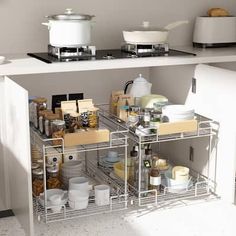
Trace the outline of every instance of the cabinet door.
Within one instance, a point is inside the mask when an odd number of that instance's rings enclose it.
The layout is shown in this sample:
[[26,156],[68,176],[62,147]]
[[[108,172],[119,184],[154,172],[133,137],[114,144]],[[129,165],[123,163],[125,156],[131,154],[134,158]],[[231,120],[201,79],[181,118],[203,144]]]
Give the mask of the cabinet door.
[[0,136],[1,140],[2,153],[4,154],[3,159],[7,168],[7,172],[9,191],[10,206],[16,216],[24,229],[27,235],[33,235],[33,217],[32,196],[31,173],[30,143],[28,106],[28,92],[10,79],[6,77],[0,77],[1,95],[1,100],[0,100],[2,112],[1,121],[1,129],[2,135]]
[[[236,112],[235,105],[236,95],[235,91],[236,85],[236,72],[207,65],[198,65],[196,67],[194,76],[196,80],[196,92],[189,92],[186,102],[187,105],[194,107],[196,112],[205,116],[211,118],[220,123],[220,127],[218,135],[218,139],[217,152],[212,145],[212,151],[217,153],[217,159],[214,161],[214,155],[211,155],[210,160],[214,162],[216,166],[210,166],[210,170],[215,170],[215,177],[217,184],[217,192],[223,200],[230,202],[234,202],[235,171],[236,155],[236,126],[235,122],[236,118]],[[195,169],[204,169],[206,165],[203,160],[193,163],[197,168]]]

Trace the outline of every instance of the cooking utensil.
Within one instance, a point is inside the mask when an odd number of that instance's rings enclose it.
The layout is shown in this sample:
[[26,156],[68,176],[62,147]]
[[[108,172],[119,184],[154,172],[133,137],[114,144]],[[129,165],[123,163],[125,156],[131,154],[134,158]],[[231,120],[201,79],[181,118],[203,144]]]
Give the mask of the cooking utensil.
[[187,24],[189,22],[187,21],[178,21],[171,23],[167,25],[163,28],[156,28],[150,27],[150,26],[149,22],[145,21],[144,21],[141,27],[136,30],[124,31],[123,32],[123,36],[126,43],[135,44],[140,44],[144,45],[149,44],[162,44],[167,43],[167,42],[169,31],[183,24]]
[[72,11],[72,9],[66,9],[65,13],[63,14],[47,16],[49,22],[47,23],[41,23],[44,25],[48,27],[49,33],[49,41],[50,45],[57,47],[78,47],[83,46],[90,45],[91,41],[91,20],[94,16],[93,15],[77,14]]

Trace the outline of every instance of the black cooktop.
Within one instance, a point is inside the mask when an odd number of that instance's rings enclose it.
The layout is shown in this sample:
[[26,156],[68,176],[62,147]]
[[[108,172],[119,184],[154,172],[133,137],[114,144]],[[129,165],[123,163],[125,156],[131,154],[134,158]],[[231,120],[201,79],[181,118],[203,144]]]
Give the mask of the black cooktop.
[[96,50],[96,55],[94,56],[85,56],[66,58],[61,58],[59,59],[53,56],[48,54],[47,52],[39,53],[28,53],[26,54],[30,56],[38,59],[44,62],[49,63],[68,62],[72,61],[97,60],[112,60],[126,58],[130,58],[151,57],[164,57],[169,56],[167,57],[176,56],[195,56],[197,55],[192,53],[171,49],[170,48],[168,53],[157,53],[159,52],[151,53],[144,53],[137,55],[130,53],[121,51],[120,49],[114,49],[108,50],[110,49],[106,50]]

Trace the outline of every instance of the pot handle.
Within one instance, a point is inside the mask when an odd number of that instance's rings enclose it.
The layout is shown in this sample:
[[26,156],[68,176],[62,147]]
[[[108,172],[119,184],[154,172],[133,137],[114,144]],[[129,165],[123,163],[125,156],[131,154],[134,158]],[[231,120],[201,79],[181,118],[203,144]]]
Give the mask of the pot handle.
[[130,84],[133,84],[133,80],[129,80],[131,81],[127,81],[124,87],[124,94],[126,94],[128,87]]
[[164,27],[164,29],[169,30],[176,28],[176,27],[182,25],[183,24],[187,24],[190,22],[187,20],[183,21],[178,21],[171,23]]
[[48,27],[48,30],[50,30],[50,23],[40,23],[43,25]]

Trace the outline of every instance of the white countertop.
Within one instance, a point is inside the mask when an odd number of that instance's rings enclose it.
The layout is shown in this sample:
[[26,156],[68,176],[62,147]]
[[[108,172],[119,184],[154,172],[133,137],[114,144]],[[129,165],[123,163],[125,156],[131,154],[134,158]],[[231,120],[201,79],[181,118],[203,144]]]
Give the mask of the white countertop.
[[32,74],[49,73],[68,72],[79,71],[98,70],[109,69],[132,68],[149,67],[164,66],[181,65],[190,64],[209,63],[228,62],[232,62],[236,61],[236,47],[208,49],[194,48],[190,46],[185,46],[181,47],[174,47],[174,49],[180,50],[197,54],[197,56],[181,56],[140,58],[128,59],[99,60],[93,61],[84,61],[74,62],[56,63],[48,64],[37,59],[27,56],[26,54],[6,55],[6,61],[0,65],[0,75],[15,75]]

